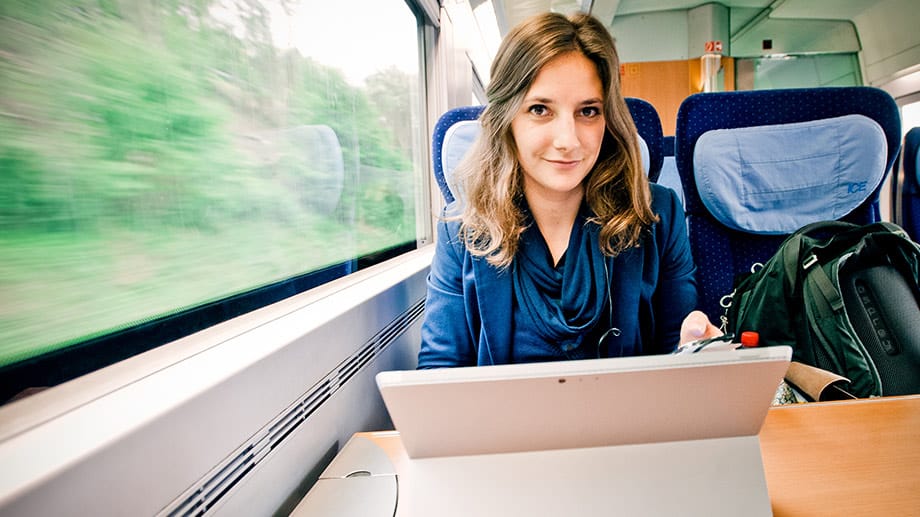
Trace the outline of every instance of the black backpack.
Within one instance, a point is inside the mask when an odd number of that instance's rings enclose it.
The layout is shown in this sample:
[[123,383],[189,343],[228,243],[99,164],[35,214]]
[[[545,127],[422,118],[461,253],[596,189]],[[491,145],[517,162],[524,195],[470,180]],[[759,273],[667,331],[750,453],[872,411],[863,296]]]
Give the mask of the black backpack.
[[760,346],[787,345],[793,347],[793,360],[833,372],[850,379],[849,391],[858,397],[920,393],[920,289],[918,285],[919,248],[898,225],[882,222],[862,226],[836,221],[827,221],[808,225],[791,234],[763,267],[737,282],[727,312],[727,330],[737,335],[744,331],[758,331]]

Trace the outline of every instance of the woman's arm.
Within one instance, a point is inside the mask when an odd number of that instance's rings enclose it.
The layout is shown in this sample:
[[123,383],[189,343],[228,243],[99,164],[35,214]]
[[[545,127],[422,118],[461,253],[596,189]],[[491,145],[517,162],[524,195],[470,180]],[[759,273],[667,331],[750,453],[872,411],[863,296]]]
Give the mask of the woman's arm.
[[683,208],[676,194],[668,188],[652,184],[653,206],[660,219],[656,230],[659,250],[659,278],[653,301],[660,353],[666,353],[674,350],[685,338],[683,330],[685,318],[696,309],[698,297],[696,278],[696,269],[691,252]]
[[465,254],[458,235],[459,223],[450,223],[440,220],[437,226],[437,240],[436,249],[427,282],[427,295],[421,333],[421,346],[418,358],[418,368],[431,368],[477,365],[477,358],[470,321],[467,312],[468,300],[475,300],[475,293],[465,291],[463,279]]

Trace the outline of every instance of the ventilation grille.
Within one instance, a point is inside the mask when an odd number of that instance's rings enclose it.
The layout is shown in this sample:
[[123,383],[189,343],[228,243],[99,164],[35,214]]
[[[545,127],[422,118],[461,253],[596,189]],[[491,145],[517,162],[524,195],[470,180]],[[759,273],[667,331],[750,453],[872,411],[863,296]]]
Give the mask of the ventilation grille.
[[271,451],[283,443],[287,436],[301,425],[327,400],[342,386],[361,371],[365,366],[378,356],[422,315],[424,308],[424,300],[420,300],[385,327],[286,410],[269,425],[256,435],[232,457],[202,479],[197,487],[188,492],[164,510],[160,515],[179,516],[203,516],[234,486],[238,483]]

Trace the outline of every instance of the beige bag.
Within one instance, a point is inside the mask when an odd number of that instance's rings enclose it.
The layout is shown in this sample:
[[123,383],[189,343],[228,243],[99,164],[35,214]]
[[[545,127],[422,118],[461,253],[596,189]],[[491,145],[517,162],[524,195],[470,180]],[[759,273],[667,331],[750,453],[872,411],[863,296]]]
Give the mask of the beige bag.
[[847,378],[825,370],[798,362],[792,361],[785,376],[785,381],[795,389],[808,401],[822,401],[855,399],[856,397],[847,390],[850,382]]

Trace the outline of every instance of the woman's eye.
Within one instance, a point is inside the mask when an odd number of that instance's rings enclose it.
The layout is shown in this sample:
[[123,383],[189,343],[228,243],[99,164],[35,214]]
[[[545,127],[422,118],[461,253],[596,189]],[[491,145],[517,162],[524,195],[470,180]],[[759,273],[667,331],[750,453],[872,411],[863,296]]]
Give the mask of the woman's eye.
[[585,117],[592,118],[600,115],[601,113],[599,107],[585,107],[581,109],[581,115]]
[[548,110],[546,106],[538,104],[532,106],[528,109],[529,113],[539,116],[543,116],[548,114]]

